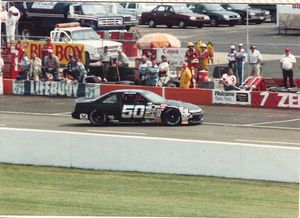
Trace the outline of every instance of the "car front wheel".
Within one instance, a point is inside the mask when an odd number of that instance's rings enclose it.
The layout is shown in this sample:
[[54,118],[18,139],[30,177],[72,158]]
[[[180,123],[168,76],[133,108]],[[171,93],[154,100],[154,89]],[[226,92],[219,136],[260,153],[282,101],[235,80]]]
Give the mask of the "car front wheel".
[[181,114],[177,109],[171,108],[169,108],[163,113],[162,118],[164,124],[170,126],[175,126],[180,124],[181,120]]
[[95,126],[97,126],[105,124],[107,120],[107,118],[106,114],[102,112],[97,110],[93,110],[89,115],[89,119],[91,124]]
[[211,19],[211,24],[210,22],[211,26],[216,27],[218,26],[217,20],[214,18]]

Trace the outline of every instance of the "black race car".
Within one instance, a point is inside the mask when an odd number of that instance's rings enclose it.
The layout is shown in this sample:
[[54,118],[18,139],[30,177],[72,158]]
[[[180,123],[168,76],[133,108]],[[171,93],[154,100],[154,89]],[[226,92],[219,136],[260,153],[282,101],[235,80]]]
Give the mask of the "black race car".
[[73,119],[88,119],[94,126],[103,125],[109,123],[119,123],[123,122],[140,123],[160,123],[171,126],[174,126],[182,124],[200,124],[203,119],[204,112],[199,106],[188,103],[180,102],[181,101],[168,100],[150,91],[133,89],[131,90],[116,90],[94,99],[87,99],[83,97],[76,99],[76,105],[75,110],[72,114]]

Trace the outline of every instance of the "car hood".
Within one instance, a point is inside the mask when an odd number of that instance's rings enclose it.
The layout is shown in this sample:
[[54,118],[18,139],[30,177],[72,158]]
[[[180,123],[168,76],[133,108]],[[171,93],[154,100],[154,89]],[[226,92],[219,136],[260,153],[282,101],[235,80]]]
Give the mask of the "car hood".
[[191,13],[177,13],[183,15],[190,17],[196,17],[207,16],[205,14]]
[[173,106],[186,108],[190,110],[197,110],[202,109],[198,106],[190,103],[186,103],[181,101],[170,100],[166,100],[166,104],[169,106]]
[[83,44],[91,47],[99,48],[99,47],[101,48],[105,46],[112,47],[116,47],[114,46],[121,47],[122,45],[122,43],[117,42],[109,40],[104,40],[98,39],[100,40],[79,40],[73,41],[79,44]]
[[223,10],[211,10],[213,11],[208,11],[208,13],[212,13],[222,15],[235,16],[239,15],[237,13],[229,11]]

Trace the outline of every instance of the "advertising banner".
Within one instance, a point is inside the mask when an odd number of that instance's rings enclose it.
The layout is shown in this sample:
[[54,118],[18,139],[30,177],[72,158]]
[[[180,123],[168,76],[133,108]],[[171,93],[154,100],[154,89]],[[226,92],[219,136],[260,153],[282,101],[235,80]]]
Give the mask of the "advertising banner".
[[216,90],[212,90],[212,100],[213,104],[225,104],[244,105],[251,105],[251,93],[246,91],[228,91]]
[[160,60],[160,57],[164,54],[169,62],[170,66],[177,67],[181,67],[184,61],[185,57],[185,53],[187,49],[188,48],[158,48],[157,51],[157,59]]
[[300,109],[300,93],[279,92],[252,92],[252,106],[258,107],[273,108],[283,108]]
[[69,82],[41,81],[18,81],[14,80],[12,87],[12,94],[17,95],[23,95],[54,96],[77,97],[95,98],[100,95],[100,84],[86,84]]
[[[75,54],[79,56],[81,60],[82,63],[85,64],[85,50],[84,45],[80,44],[76,44],[58,43],[52,43],[53,47],[53,51],[55,55],[59,58],[60,64],[64,65],[68,63],[69,59],[69,54]],[[35,41],[28,40],[24,41],[20,41],[22,47],[28,56],[30,60],[32,56],[32,53],[36,53],[38,57],[42,58],[42,49],[45,42],[41,41]],[[16,43],[16,42],[17,41],[13,42]]]

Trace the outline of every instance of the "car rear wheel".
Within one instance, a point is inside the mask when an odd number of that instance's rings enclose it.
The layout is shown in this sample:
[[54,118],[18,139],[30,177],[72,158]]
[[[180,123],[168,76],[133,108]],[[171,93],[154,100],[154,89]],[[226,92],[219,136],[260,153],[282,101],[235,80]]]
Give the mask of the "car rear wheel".
[[181,22],[180,20],[178,25],[179,27],[180,28],[182,29],[185,28],[185,22],[181,20]]
[[162,119],[164,124],[170,126],[175,126],[180,124],[181,120],[181,114],[178,109],[173,108],[170,108],[166,109],[162,115]]
[[92,125],[97,126],[105,124],[107,120],[107,118],[106,114],[102,112],[97,110],[93,110],[89,115],[89,119]]
[[150,20],[148,25],[151,29],[152,28],[156,27],[156,24],[154,20]]

